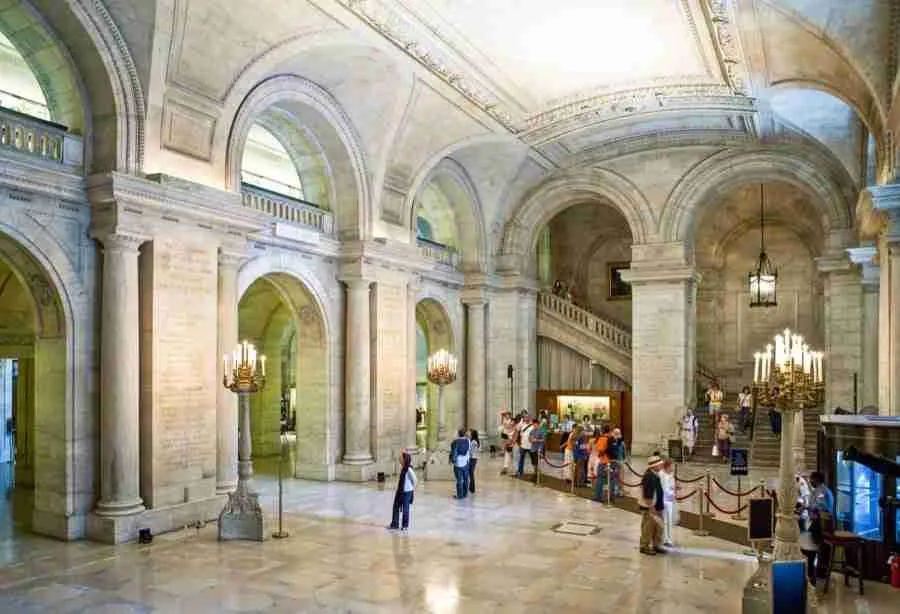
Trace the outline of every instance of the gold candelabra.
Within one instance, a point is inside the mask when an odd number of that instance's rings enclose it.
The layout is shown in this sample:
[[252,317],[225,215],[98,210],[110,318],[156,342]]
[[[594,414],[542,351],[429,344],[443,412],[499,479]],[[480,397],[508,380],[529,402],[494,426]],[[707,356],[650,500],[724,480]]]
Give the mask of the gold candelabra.
[[775,336],[774,344],[768,344],[763,351],[754,353],[754,368],[753,389],[758,405],[773,408],[782,415],[782,426],[780,450],[779,499],[778,521],[775,534],[775,560],[803,560],[799,545],[799,529],[794,515],[795,487],[795,470],[802,465],[805,454],[805,438],[803,432],[803,409],[820,405],[824,395],[823,353],[810,349],[801,335],[793,334],[787,328],[783,333]]
[[428,357],[426,374],[429,381],[438,386],[438,443],[444,441],[446,432],[444,405],[444,387],[452,383],[457,379],[458,365],[458,359],[445,349],[441,349]]
[[254,345],[249,343],[245,340],[237,345],[231,354],[225,354],[223,358],[224,366],[223,384],[225,388],[235,393],[254,393],[264,388],[266,372],[266,355],[258,354]]

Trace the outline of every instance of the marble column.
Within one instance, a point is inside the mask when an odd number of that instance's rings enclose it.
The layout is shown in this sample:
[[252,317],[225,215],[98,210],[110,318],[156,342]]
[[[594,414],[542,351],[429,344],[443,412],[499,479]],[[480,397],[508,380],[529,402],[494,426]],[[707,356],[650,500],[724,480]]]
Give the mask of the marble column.
[[[237,485],[237,456],[238,434],[237,395],[220,385],[225,375],[223,362],[218,360],[218,381],[216,401],[216,439],[217,443],[216,466],[216,493],[220,495],[232,492]],[[217,356],[221,357],[231,352],[238,342],[238,301],[237,276],[242,256],[227,253],[220,250],[218,256],[218,315]]]
[[371,325],[370,303],[371,280],[360,278],[344,279],[347,289],[346,328],[345,446],[344,463],[350,465],[360,465],[372,463],[371,440]]
[[145,239],[119,233],[110,233],[99,236],[103,246],[101,328],[100,417],[100,497],[95,513],[101,516],[122,516],[141,512],[144,508],[140,494],[139,435],[140,365],[139,277],[138,261],[139,248]]
[[878,406],[878,379],[879,297],[880,275],[879,267],[875,262],[877,251],[875,245],[848,249],[851,261],[861,266],[862,304],[862,321],[861,364],[859,388],[859,409],[869,406]]
[[[824,411],[831,414],[837,407],[853,410],[853,376],[861,372],[862,344],[862,290],[859,273],[845,252],[817,258],[817,265],[824,282],[824,324],[825,338],[824,351],[826,356],[825,365],[825,394]],[[812,331],[799,331],[806,336]]]
[[635,454],[643,455],[658,449],[664,440],[675,431],[677,422],[683,414],[692,397],[694,338],[692,334],[696,306],[694,285],[699,282],[699,276],[692,266],[680,265],[660,266],[654,263],[642,266],[633,264],[632,268],[622,277],[632,284],[632,315],[633,423],[632,446]]
[[409,388],[407,394],[408,408],[403,423],[405,445],[409,447],[417,446],[416,430],[417,426],[417,332],[416,312],[417,298],[419,289],[418,280],[410,279],[407,286],[407,341],[408,363],[407,381]]
[[478,300],[466,302],[468,317],[467,330],[466,363],[467,367],[466,380],[466,389],[467,427],[473,429],[477,429],[481,434],[485,434],[486,423],[485,406],[485,302]]

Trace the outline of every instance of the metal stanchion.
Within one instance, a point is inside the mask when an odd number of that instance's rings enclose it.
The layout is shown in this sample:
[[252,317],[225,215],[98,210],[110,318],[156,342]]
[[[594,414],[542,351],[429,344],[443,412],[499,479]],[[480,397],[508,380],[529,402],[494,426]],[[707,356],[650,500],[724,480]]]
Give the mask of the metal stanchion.
[[732,515],[732,519],[737,520],[746,520],[746,516],[742,513],[741,508],[741,477],[740,475],[736,477],[738,482],[737,491],[737,514]]
[[699,536],[709,536],[710,532],[704,529],[704,518],[703,503],[705,498],[704,495],[704,490],[701,486],[697,491],[700,498],[700,503],[698,513],[698,529],[694,531],[694,535]]
[[570,494],[575,495],[575,482],[577,470],[573,461],[570,465],[571,468],[570,473],[571,480],[570,481]]
[[[711,471],[708,467],[705,471],[706,493],[712,493],[711,475]],[[707,502],[707,512],[709,512],[710,516],[712,515],[709,510],[709,506]],[[703,500],[701,497],[701,513],[703,506]]]
[[611,463],[608,462],[606,465],[606,476],[607,504],[611,506],[612,477],[612,470]]
[[535,475],[536,473],[535,482],[535,487],[540,486],[541,482],[541,474],[540,465],[542,457],[542,453],[538,452],[538,460],[535,469]]
[[286,437],[282,434],[281,449],[281,453],[278,464],[278,530],[272,534],[272,538],[280,539],[289,537],[289,533],[283,530],[283,471],[282,469],[287,449]]

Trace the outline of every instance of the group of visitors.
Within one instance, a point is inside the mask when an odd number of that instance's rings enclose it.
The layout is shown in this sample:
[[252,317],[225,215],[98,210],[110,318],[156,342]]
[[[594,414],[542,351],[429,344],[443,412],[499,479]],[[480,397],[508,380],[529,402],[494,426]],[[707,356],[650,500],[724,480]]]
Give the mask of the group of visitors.
[[639,549],[641,553],[648,555],[664,554],[668,551],[664,547],[673,547],[673,530],[677,522],[676,497],[676,482],[673,462],[669,459],[665,459],[655,452],[648,459],[647,468],[642,477],[640,494],[638,504],[642,517]]
[[575,288],[568,282],[563,280],[557,279],[554,283],[552,291],[553,294],[570,302],[575,303],[576,301]]
[[529,460],[533,468],[536,472],[540,456],[543,452],[549,427],[549,418],[546,412],[542,412],[538,418],[534,418],[523,411],[514,418],[508,411],[501,414],[500,436],[504,451],[504,463],[501,475],[509,473],[514,455],[518,449],[516,474],[520,479],[524,474],[526,456]]

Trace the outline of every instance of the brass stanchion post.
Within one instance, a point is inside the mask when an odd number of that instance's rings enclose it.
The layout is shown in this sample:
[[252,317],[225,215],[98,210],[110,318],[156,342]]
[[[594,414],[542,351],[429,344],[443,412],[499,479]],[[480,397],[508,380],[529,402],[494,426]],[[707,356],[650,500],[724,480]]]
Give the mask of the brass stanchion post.
[[694,531],[694,535],[699,536],[709,536],[710,532],[704,529],[704,516],[703,507],[704,495],[704,491],[701,486],[697,491],[700,498],[700,503],[698,513],[698,529]]

